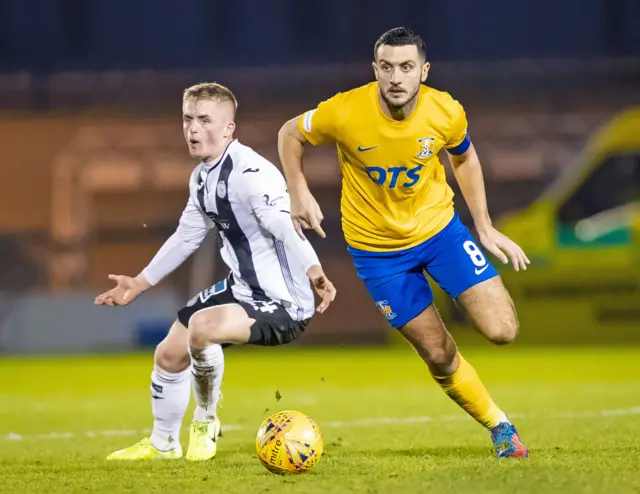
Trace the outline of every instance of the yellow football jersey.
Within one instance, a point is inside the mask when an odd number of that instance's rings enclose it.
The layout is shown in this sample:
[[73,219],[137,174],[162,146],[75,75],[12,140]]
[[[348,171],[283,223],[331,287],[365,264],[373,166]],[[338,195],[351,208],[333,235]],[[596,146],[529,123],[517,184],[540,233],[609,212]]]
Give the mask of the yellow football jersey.
[[390,251],[410,248],[425,241],[443,229],[453,217],[453,192],[446,180],[445,170],[437,154],[443,147],[453,154],[460,154],[468,149],[467,120],[463,107],[447,93],[421,84],[417,106],[406,119],[397,121],[387,116],[381,109],[378,98],[378,83],[374,82],[344,93],[339,93],[301,116],[298,123],[301,133],[313,146],[335,141],[342,174],[342,192],[341,205],[343,229],[347,243],[354,248],[370,251]]

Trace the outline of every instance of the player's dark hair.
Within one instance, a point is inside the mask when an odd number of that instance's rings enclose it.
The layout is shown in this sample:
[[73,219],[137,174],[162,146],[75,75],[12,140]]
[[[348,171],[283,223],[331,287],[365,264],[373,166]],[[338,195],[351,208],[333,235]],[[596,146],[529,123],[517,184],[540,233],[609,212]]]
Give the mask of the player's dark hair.
[[424,40],[410,29],[405,27],[396,27],[385,32],[379,37],[374,46],[374,59],[376,59],[379,47],[383,45],[392,46],[401,46],[414,45],[422,57],[426,59],[427,50]]

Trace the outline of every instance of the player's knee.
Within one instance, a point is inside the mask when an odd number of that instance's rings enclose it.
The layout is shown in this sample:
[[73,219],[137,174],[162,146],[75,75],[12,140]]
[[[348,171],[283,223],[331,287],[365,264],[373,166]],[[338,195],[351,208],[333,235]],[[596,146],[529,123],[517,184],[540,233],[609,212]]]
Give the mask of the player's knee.
[[165,371],[175,373],[181,372],[189,366],[190,362],[190,357],[184,345],[172,344],[170,340],[164,339],[156,348],[154,358],[155,364]]
[[443,344],[428,349],[426,362],[433,375],[439,375],[439,376],[452,374],[455,370],[457,350],[453,340],[449,341],[445,341]]
[[515,309],[513,309],[508,311],[493,324],[491,329],[488,332],[489,338],[491,342],[497,345],[504,345],[513,342],[518,335],[519,327],[519,323]]
[[189,332],[189,343],[190,347],[199,348],[204,348],[209,345],[223,342],[223,328],[221,322],[206,311],[202,311],[194,314],[190,319],[188,328]]
[[443,346],[444,347],[433,348],[429,350],[429,359],[430,363],[437,367],[442,368],[446,368],[452,365],[454,361],[456,353],[450,350]]

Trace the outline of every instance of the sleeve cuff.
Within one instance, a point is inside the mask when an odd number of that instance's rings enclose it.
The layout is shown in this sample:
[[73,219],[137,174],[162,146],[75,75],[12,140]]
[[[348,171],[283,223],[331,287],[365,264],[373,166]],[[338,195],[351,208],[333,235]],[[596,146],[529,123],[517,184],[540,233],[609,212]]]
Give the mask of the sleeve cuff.
[[155,279],[150,275],[149,271],[146,267],[140,274],[151,286],[154,286],[158,284],[159,280]]
[[461,142],[457,145],[451,148],[447,148],[447,152],[452,155],[461,155],[465,153],[469,149],[471,142],[469,135],[467,134]]

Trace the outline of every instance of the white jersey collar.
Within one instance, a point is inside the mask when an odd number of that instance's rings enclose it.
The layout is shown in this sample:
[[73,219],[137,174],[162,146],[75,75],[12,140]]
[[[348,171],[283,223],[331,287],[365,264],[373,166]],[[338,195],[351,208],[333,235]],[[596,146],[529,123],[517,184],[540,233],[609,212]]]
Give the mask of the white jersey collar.
[[204,171],[208,171],[212,169],[221,164],[224,159],[232,148],[238,141],[237,139],[232,139],[227,146],[221,155],[207,162],[202,163]]

